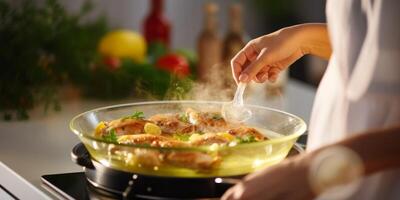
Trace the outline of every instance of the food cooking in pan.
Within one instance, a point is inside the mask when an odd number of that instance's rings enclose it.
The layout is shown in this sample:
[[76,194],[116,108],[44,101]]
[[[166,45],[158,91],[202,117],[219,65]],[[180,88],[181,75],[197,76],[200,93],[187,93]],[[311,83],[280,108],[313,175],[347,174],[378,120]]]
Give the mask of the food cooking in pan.
[[[200,147],[233,146],[248,143],[263,141],[267,139],[260,131],[253,127],[247,126],[243,124],[237,124],[228,122],[223,118],[219,112],[202,112],[189,108],[184,112],[178,113],[158,114],[145,118],[144,112],[134,112],[132,115],[110,121],[100,122],[95,129],[95,136],[101,138],[106,141],[122,144],[129,144],[154,147]],[[217,153],[212,154],[204,152],[170,151],[163,152],[150,149],[136,149],[133,153],[137,161],[145,167],[150,167],[159,166],[164,164],[201,170],[210,169],[217,166],[220,162],[220,157]]]

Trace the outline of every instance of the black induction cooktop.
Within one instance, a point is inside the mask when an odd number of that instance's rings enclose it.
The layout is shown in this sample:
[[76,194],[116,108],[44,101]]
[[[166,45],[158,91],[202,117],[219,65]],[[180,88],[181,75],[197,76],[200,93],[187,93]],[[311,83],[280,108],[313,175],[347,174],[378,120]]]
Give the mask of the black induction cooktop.
[[43,175],[41,178],[44,187],[56,196],[66,199],[83,199],[81,200],[89,199],[88,189],[89,183],[88,185],[84,172],[77,172],[75,173],[56,174],[48,175]]
[[[51,193],[55,196],[60,199],[75,200],[108,200],[123,199],[122,195],[108,192],[94,187],[87,180],[84,172],[77,172],[75,173],[67,173],[59,174],[43,175],[41,178],[44,187]],[[133,199],[166,199],[162,198],[147,196],[142,196],[138,195]]]
[[[41,178],[44,187],[52,194],[60,199],[77,200],[106,200],[123,199],[122,194],[111,193],[100,189],[95,187],[89,183],[85,176],[84,172],[78,172],[74,173],[67,173],[59,174],[43,175]],[[171,200],[175,198],[168,198],[156,197],[144,195],[138,195],[133,198],[136,199],[150,199],[157,200],[155,199]],[[215,199],[214,197],[209,199]]]

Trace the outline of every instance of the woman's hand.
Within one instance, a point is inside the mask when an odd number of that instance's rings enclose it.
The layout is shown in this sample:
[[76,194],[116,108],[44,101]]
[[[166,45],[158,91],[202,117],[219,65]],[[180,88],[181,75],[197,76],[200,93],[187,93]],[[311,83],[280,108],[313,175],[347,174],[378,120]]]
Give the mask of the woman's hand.
[[329,58],[331,52],[325,24],[303,24],[281,29],[273,33],[251,40],[231,61],[232,71],[236,82],[249,82],[252,80],[259,83],[264,82],[267,80],[274,82],[277,78],[279,73],[304,55],[310,53],[325,58]]
[[237,199],[245,200],[249,199],[256,200],[304,200],[313,198],[313,194],[308,183],[308,168],[305,164],[304,156],[293,159],[289,159],[279,164],[246,176],[243,181],[228,190],[221,199],[226,200],[239,200]]

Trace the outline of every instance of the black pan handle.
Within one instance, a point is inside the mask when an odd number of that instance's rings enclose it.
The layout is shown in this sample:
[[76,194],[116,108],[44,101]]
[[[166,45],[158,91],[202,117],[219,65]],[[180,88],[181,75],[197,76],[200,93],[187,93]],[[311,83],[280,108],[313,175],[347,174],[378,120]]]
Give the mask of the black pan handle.
[[77,143],[79,144],[75,145],[73,149],[72,148],[71,157],[72,161],[81,166],[84,167],[92,169],[94,169],[94,166],[91,160],[90,154],[89,153],[86,148],[82,143]]

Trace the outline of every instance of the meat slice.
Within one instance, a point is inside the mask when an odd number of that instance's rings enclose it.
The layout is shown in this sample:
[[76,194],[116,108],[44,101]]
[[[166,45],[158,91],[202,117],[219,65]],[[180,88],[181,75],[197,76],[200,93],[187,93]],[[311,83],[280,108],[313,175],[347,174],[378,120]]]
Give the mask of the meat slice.
[[171,138],[159,135],[143,134],[140,134],[136,135],[125,135],[118,137],[118,143],[125,144],[140,144],[149,145],[155,147],[182,147],[187,146],[187,144],[183,142],[178,141]]
[[253,137],[258,141],[265,140],[266,138],[264,135],[254,128],[245,126],[239,126],[241,127],[234,128],[229,130],[228,133],[234,136],[239,137],[241,138],[246,137],[252,136]]
[[212,168],[220,163],[221,159],[219,156],[213,156],[206,153],[198,152],[181,152],[175,151],[177,152],[172,152],[168,154],[165,158],[166,162],[173,165],[188,168],[203,170],[211,169]]
[[227,128],[228,124],[227,123],[219,112],[200,112],[190,108],[188,108],[185,113],[188,119],[191,124],[195,125],[198,130],[204,132],[218,132],[223,130]]
[[140,134],[144,132],[144,125],[148,122],[147,120],[137,119],[119,119],[109,122],[100,122],[97,127],[95,132],[96,136],[100,136],[100,137],[110,133],[112,130],[118,136],[124,135],[139,134]]
[[197,128],[193,125],[189,123],[178,114],[158,114],[149,118],[149,121],[151,121],[155,124],[159,126],[164,134],[169,134],[169,135],[177,133],[183,134],[188,133],[195,132]]
[[230,142],[234,137],[230,138],[225,135],[228,133],[222,134],[211,133],[207,133],[202,135],[197,136],[190,140],[190,143],[193,145],[198,146],[203,145],[222,144],[226,144]]
[[164,157],[164,155],[158,151],[156,150],[144,149],[140,149],[138,148],[134,150],[134,154],[136,159],[136,162],[140,165],[146,167],[152,167],[159,166],[163,163]]
[[109,123],[108,131],[109,130],[113,129],[115,130],[117,135],[125,135],[136,134],[140,134],[144,132],[144,125],[148,122],[150,122],[148,120],[136,119],[117,119],[119,120],[114,120]]

